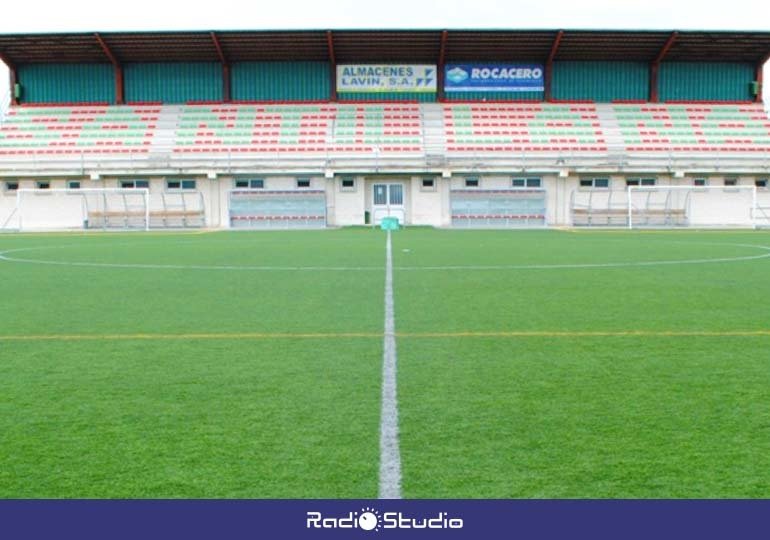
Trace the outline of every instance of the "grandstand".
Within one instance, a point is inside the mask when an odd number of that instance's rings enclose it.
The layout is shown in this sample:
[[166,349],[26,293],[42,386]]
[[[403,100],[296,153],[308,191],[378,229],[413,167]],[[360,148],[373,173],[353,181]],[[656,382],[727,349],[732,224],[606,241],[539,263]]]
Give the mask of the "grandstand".
[[[51,189],[50,205],[56,208],[60,189],[148,189],[152,227],[284,228],[375,224],[390,215],[409,225],[478,227],[627,226],[629,211],[640,211],[627,193],[628,186],[757,187],[750,225],[770,225],[770,120],[762,100],[762,68],[770,53],[769,32],[518,30],[334,31],[21,34],[0,36],[0,58],[11,70],[11,103],[0,122],[0,227],[5,230],[36,227],[34,219],[24,219],[17,190]],[[678,219],[659,222],[659,226],[722,225],[717,205],[713,219],[689,219],[695,210],[677,208]],[[98,220],[102,228],[114,228],[130,219]]]

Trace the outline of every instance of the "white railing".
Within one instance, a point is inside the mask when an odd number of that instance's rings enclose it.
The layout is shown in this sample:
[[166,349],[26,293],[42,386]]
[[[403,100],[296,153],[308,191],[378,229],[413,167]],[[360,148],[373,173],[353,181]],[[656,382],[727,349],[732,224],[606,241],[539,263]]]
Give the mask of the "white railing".
[[699,170],[762,173],[770,173],[770,152],[679,154],[670,153],[647,154],[595,152],[511,153],[480,153],[470,152],[461,154],[441,153],[428,156],[426,152],[403,153],[375,152],[322,152],[303,154],[278,151],[247,154],[235,152],[189,154],[173,152],[172,148],[160,147],[152,151],[110,155],[89,153],[67,154],[0,155],[0,172],[84,174],[126,170],[188,173],[195,170],[202,170],[224,174],[234,172],[245,167],[253,167],[265,171],[279,170],[312,172],[320,169],[341,172],[353,169],[369,172],[389,171],[414,172],[453,170],[473,170],[481,172],[538,170],[544,172],[575,174],[600,168],[608,173],[632,170],[639,172]]

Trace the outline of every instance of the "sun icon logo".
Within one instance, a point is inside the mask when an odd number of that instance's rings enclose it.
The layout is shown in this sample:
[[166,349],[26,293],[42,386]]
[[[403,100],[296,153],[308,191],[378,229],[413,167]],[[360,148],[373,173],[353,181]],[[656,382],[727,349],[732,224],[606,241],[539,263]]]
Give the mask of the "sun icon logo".
[[381,517],[378,511],[374,508],[364,507],[358,519],[358,525],[360,529],[367,531],[379,531]]

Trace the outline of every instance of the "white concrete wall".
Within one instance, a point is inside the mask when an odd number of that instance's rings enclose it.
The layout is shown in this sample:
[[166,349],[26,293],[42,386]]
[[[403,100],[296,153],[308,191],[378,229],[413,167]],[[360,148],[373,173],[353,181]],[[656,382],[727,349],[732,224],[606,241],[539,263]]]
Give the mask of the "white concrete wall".
[[[447,182],[442,180],[441,176],[430,175],[412,177],[409,192],[411,225],[446,226],[449,218]],[[423,187],[424,178],[433,179],[433,187]]]
[[[770,175],[689,174],[679,179],[669,173],[658,175],[646,173],[610,174],[574,174],[564,177],[553,174],[471,174],[455,173],[448,179],[435,174],[417,175],[364,175],[345,176],[355,181],[352,189],[342,187],[342,177],[326,178],[321,174],[301,176],[311,179],[311,189],[326,190],[328,222],[333,226],[364,225],[364,213],[372,209],[372,186],[376,183],[400,183],[404,185],[406,225],[451,226],[450,190],[465,189],[465,176],[479,176],[480,182],[479,189],[506,189],[511,187],[511,177],[539,177],[547,193],[547,225],[552,226],[571,226],[570,204],[574,192],[585,197],[591,190],[579,186],[581,178],[608,176],[615,203],[626,204],[626,179],[633,177],[654,177],[658,186],[680,185],[691,186],[694,178],[706,178],[708,186],[723,186],[725,178],[737,178],[738,185],[750,186],[759,178],[770,178]],[[229,227],[228,208],[228,192],[235,187],[235,176],[222,175],[212,180],[205,175],[179,177],[143,176],[134,179],[150,180],[151,206],[158,207],[161,193],[169,193],[165,182],[169,179],[188,179],[196,181],[196,191],[202,193],[206,212],[206,227],[225,228]],[[68,180],[79,180],[83,188],[117,188],[120,180],[133,178],[128,176],[106,176],[98,180],[75,176],[71,177],[29,178],[0,178],[0,226],[6,223],[16,204],[16,192],[6,190],[6,182],[18,182],[20,188],[35,189],[37,180],[48,181],[52,189],[65,188]],[[254,175],[238,175],[238,178],[263,178],[266,190],[297,190],[296,175]],[[770,189],[759,189],[758,201],[770,216]],[[709,219],[708,212],[721,212],[716,202],[712,209],[697,218],[705,224]],[[434,188],[422,187],[422,178],[434,178]],[[594,190],[599,199],[608,190]],[[9,222],[7,228],[14,228],[13,222]]]
[[342,188],[342,177],[336,177],[327,184],[327,205],[331,200],[333,203],[333,210],[329,215],[329,221],[330,225],[339,226],[364,225],[365,218],[366,182],[363,176],[346,176],[354,181],[354,188]]

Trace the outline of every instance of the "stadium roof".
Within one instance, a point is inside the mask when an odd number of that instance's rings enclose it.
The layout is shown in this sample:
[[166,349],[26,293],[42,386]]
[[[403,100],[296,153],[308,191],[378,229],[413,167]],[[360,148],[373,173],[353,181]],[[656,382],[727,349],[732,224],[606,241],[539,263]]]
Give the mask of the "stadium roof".
[[667,61],[713,61],[759,63],[766,61],[770,53],[770,32],[734,31],[544,30],[314,30],[288,31],[213,31],[20,34],[0,35],[0,59],[10,65],[53,62],[112,62],[205,61],[222,62],[300,60],[332,61],[337,63],[375,61],[384,62],[391,61],[436,63],[440,58],[446,61],[466,61],[515,60],[544,61],[552,55],[554,60],[610,60],[651,61],[663,58]]

